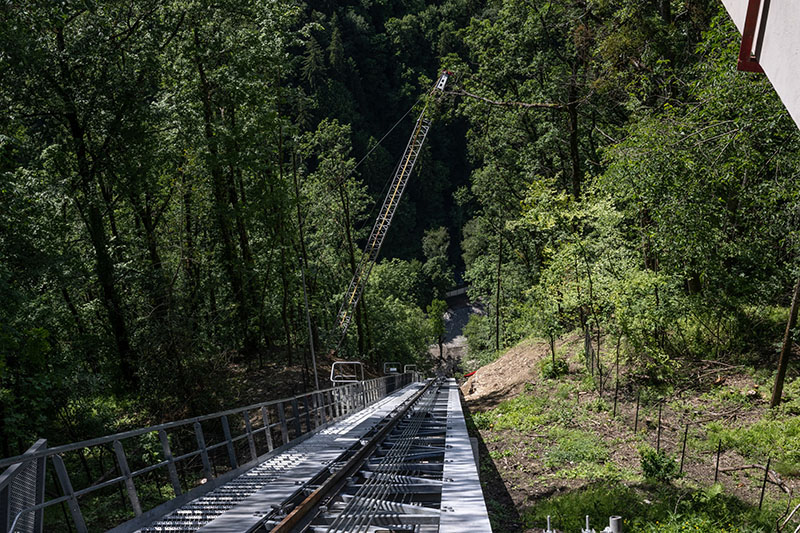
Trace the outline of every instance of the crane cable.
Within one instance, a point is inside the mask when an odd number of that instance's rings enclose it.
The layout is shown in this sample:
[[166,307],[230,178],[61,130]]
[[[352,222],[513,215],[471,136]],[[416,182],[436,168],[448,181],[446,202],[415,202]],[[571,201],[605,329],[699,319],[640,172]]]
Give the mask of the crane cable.
[[[427,95],[424,95],[418,99],[386,133],[381,138],[356,164],[355,166],[335,180],[334,185],[337,186],[353,174],[353,173],[394,130]],[[391,176],[384,187],[384,192],[392,178]],[[376,205],[377,201],[374,202]]]
[[[392,180],[395,190],[387,195],[369,238],[364,253],[348,288],[338,315],[339,326],[341,334],[337,343],[331,354],[337,354],[346,336],[351,317],[349,315],[354,312],[368,276],[373,267],[385,235],[384,227],[388,229],[406,182],[411,171],[422,147],[429,125],[425,117],[430,102],[429,97],[433,95],[436,90],[443,90],[450,75],[450,71],[444,71],[434,87],[418,100],[427,99],[421,112],[400,162],[395,170]],[[418,147],[416,140],[422,135]]]

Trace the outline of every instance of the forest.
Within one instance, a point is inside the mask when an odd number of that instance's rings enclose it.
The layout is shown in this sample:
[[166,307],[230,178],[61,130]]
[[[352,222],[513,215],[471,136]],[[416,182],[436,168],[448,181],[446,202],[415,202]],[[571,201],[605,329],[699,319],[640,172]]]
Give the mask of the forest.
[[[687,361],[711,359],[774,367],[800,266],[800,134],[765,76],[735,71],[740,36],[718,0],[519,0],[361,1],[173,0],[30,2],[11,0],[0,5],[0,400],[0,455],[16,455],[41,436],[61,443],[240,404],[235,383],[259,371],[299,367],[295,393],[311,387],[309,339],[323,355],[335,336],[336,313],[389,180],[426,92],[445,68],[454,74],[443,96],[435,101],[435,121],[339,356],[363,359],[376,369],[389,359],[426,364],[427,346],[436,342],[435,315],[444,292],[463,279],[472,299],[487,306],[467,324],[470,353],[482,363],[529,336],[554,340],[579,326],[589,331],[599,352],[618,350],[643,382],[666,382],[680,374]],[[607,336],[625,340],[615,347],[601,344]],[[306,324],[304,283],[312,324]]]

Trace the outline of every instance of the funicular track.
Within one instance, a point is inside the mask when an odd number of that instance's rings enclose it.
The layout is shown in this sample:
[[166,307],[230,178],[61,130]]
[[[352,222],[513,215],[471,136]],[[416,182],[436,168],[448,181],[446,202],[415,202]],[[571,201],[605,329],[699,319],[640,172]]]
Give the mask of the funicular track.
[[[4,460],[19,465],[0,475],[0,503],[7,492],[12,503],[29,494],[32,500],[19,510],[0,508],[1,532],[34,533],[41,530],[41,511],[66,501],[75,531],[89,533],[81,511],[82,497],[110,487],[124,486],[131,501],[137,501],[140,475],[160,469],[176,475],[187,468],[182,463],[202,462],[208,479],[156,507],[140,507],[137,516],[112,528],[110,533],[205,533],[325,531],[338,532],[491,532],[474,456],[463,415],[458,387],[454,379],[415,381],[403,376],[361,382],[314,393],[309,397],[290,398],[54,448],[38,447],[20,459]],[[73,486],[62,455],[75,452],[90,453],[97,447],[113,444],[123,470],[121,476],[89,485]],[[160,435],[166,460],[133,469],[127,461],[126,445],[146,434]],[[35,465],[38,480],[51,461],[65,491],[63,497],[42,498],[40,483],[8,482],[20,469]],[[189,426],[197,433],[198,449],[171,453],[169,436]],[[204,440],[200,424],[221,419],[227,440],[211,443]],[[213,450],[226,451],[232,468],[212,478],[216,470],[207,468]],[[244,434],[226,421],[241,412]],[[268,439],[270,451],[261,455],[257,446],[259,435]],[[255,427],[253,413],[260,410],[264,427]],[[249,450],[250,462],[236,463]],[[28,524],[21,519],[27,516],[36,518]],[[242,453],[237,443],[249,443]],[[175,475],[177,488],[181,479]]]
[[255,531],[367,532],[392,531],[439,532],[448,410],[448,394],[441,381],[429,381],[406,406],[390,417],[378,431],[345,461],[335,466],[335,472],[316,488],[311,487],[287,502],[287,506],[298,505],[277,523],[280,512],[272,513]]
[[[381,533],[386,532],[449,533],[469,531],[487,532],[491,530],[461,407],[458,387],[453,379],[440,379],[410,385],[392,404],[370,418],[362,414],[363,422],[368,428],[356,438],[341,438],[353,434],[351,429],[330,428],[336,438],[322,442],[316,452],[301,459],[298,465],[276,474],[263,487],[247,497],[227,499],[226,493],[211,494],[213,499],[194,503],[172,515],[177,520],[185,520],[186,514],[201,511],[215,514],[214,518],[195,530],[201,533],[240,532],[244,533],[333,532]],[[142,532],[184,531],[167,517],[147,528]],[[233,482],[228,490],[240,490],[239,481],[250,475],[265,475],[266,462]]]

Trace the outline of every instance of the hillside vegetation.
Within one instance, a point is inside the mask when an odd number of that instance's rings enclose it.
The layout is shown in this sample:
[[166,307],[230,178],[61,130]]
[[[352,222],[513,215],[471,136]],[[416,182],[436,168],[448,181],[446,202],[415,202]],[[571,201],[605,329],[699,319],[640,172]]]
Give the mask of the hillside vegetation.
[[[799,426],[800,379],[793,380],[787,388],[787,402],[777,411],[768,410],[769,373],[737,365],[699,363],[686,370],[687,380],[681,383],[655,385],[641,384],[634,367],[621,363],[618,386],[611,386],[600,394],[595,385],[598,378],[587,366],[581,335],[571,335],[556,343],[559,360],[566,362],[559,372],[552,372],[548,341],[527,339],[478,371],[462,385],[472,433],[480,439],[480,475],[495,533],[522,531],[541,532],[548,515],[559,531],[579,531],[587,514],[596,530],[601,530],[609,516],[623,516],[625,530],[633,533],[699,531],[706,533],[771,531],[797,503],[800,484]],[[766,464],[771,470],[761,499]],[[791,531],[798,523],[794,519],[783,529]],[[605,361],[616,375],[613,359]]]
[[[618,351],[635,383],[661,386],[682,381],[701,360],[772,369],[798,267],[800,135],[765,77],[735,71],[739,35],[717,0],[596,0],[555,2],[450,0],[333,2],[144,0],[137,2],[2,3],[0,13],[0,282],[0,455],[20,453],[37,437],[48,437],[53,444],[240,403],[251,387],[266,396],[286,393],[287,385],[263,386],[263,375],[284,376],[294,389],[311,386],[309,339],[324,354],[335,342],[335,316],[380,199],[405,144],[419,101],[443,68],[454,73],[445,95],[436,101],[434,123],[340,356],[362,358],[376,369],[386,360],[424,363],[427,345],[437,341],[436,323],[424,313],[463,273],[471,298],[487,307],[467,325],[473,367],[533,334],[549,340],[555,369],[556,339],[577,328],[587,332],[601,362]],[[307,330],[302,280],[305,276],[312,326]]]

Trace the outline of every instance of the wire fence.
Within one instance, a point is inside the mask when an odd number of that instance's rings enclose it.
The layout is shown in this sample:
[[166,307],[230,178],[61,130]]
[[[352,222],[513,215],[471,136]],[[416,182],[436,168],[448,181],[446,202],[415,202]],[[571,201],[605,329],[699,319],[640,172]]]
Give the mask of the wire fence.
[[786,506],[776,521],[776,531],[800,532],[800,505],[795,505],[793,487],[775,470],[777,455],[766,454],[749,463],[735,450],[725,445],[719,430],[719,425],[730,427],[746,410],[739,408],[706,416],[687,405],[681,404],[680,395],[665,396],[658,387],[627,385],[620,391],[618,354],[615,368],[603,365],[593,346],[594,340],[587,328],[584,332],[584,354],[587,371],[592,375],[599,397],[610,404],[612,418],[619,420],[646,444],[675,461],[677,468],[677,477],[688,480],[699,486],[709,486],[718,483],[744,500],[762,509],[766,501],[785,502]]

